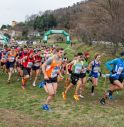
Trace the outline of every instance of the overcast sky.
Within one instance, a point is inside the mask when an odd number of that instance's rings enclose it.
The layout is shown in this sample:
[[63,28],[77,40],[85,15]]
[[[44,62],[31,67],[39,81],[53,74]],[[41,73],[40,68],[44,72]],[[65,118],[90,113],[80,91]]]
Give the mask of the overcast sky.
[[82,0],[0,0],[0,27],[3,24],[10,24],[11,26],[11,21],[13,21],[13,20],[18,22],[26,20],[25,19],[26,15],[36,14],[40,11],[51,10],[63,7],[65,7],[73,5],[73,3],[75,3],[80,1]]

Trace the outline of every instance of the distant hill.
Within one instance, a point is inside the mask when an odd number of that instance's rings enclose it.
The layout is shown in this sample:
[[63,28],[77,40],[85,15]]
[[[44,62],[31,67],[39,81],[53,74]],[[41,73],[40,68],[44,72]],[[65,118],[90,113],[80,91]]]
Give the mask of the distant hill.
[[48,10],[44,12],[40,12],[37,14],[29,16],[26,18],[25,22],[17,24],[13,29],[22,31],[22,33],[26,33],[33,31],[39,31],[41,35],[43,35],[45,31],[49,30],[50,29],[63,29],[70,33],[72,40],[77,40],[80,42],[85,42],[91,44],[92,41],[107,41],[111,42],[116,46],[114,47],[118,47],[118,43],[122,43],[120,44],[124,45],[124,0],[85,0],[87,1],[82,1],[77,3],[72,6],[70,6],[65,8],[61,8],[56,10]]

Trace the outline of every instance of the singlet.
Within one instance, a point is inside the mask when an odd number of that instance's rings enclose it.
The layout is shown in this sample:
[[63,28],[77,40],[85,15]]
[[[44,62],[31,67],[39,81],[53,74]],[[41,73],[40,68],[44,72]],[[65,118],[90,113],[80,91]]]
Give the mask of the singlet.
[[60,67],[62,62],[60,61],[56,61],[58,60],[53,59],[51,64],[49,65],[47,65],[46,72],[47,76],[50,78],[54,78],[58,76],[58,71],[59,73]]

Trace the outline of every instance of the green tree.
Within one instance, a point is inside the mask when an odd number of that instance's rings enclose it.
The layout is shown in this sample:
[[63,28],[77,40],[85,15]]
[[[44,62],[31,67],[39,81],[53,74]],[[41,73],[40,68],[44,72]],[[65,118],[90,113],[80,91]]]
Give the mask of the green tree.
[[2,25],[1,28],[1,30],[6,29],[10,29],[11,27],[11,25]]
[[38,16],[37,17],[34,23],[34,30],[38,30],[39,32],[46,31],[49,29],[53,29],[52,28],[57,26],[57,22],[55,17],[51,14],[44,14],[46,15]]
[[23,37],[27,37],[28,35],[28,29],[26,29],[22,31],[22,35]]
[[6,29],[8,27],[6,25],[2,25],[1,28],[1,30]]

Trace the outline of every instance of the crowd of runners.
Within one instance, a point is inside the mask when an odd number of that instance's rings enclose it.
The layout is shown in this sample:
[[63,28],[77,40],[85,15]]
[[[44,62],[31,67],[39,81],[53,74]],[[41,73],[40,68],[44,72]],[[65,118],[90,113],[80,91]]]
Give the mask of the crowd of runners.
[[13,73],[18,71],[18,79],[16,80],[20,81],[20,85],[23,90],[25,90],[28,81],[31,77],[33,79],[32,86],[35,86],[34,87],[38,85],[38,77],[42,75],[44,76],[44,80],[39,83],[39,87],[42,87],[48,95],[46,102],[40,107],[44,110],[49,110],[49,104],[54,96],[56,95],[56,93],[58,85],[58,80],[63,80],[65,84],[63,85],[65,89],[62,93],[62,97],[66,102],[67,94],[74,86],[75,90],[73,97],[75,101],[79,101],[80,98],[84,98],[83,93],[84,93],[87,82],[90,81],[92,85],[91,86],[91,96],[95,96],[95,88],[97,87],[99,78],[101,76],[110,78],[110,83],[111,83],[108,90],[107,89],[99,101],[103,106],[105,103],[107,98],[112,99],[112,96],[115,91],[121,90],[123,89],[124,69],[124,52],[121,52],[119,57],[105,63],[106,68],[111,72],[107,75],[103,75],[101,71],[101,62],[100,62],[102,55],[100,54],[95,54],[93,59],[91,60],[89,52],[82,52],[75,54],[74,58],[70,61],[67,57],[65,53],[63,48],[56,47],[52,46],[49,47],[45,46],[40,46],[36,48],[29,47],[19,48],[21,47],[16,47],[4,48],[0,53],[1,71],[8,74],[8,77],[7,82],[10,83],[13,77]]

